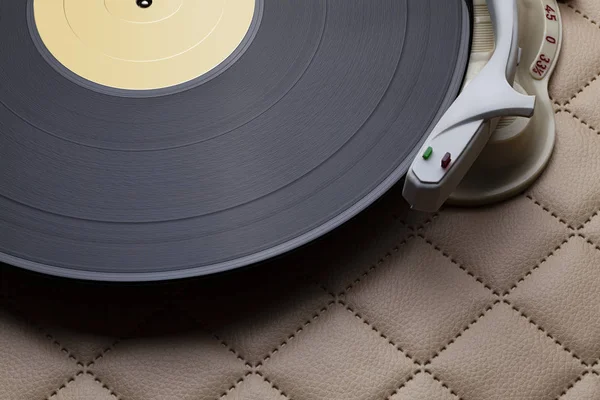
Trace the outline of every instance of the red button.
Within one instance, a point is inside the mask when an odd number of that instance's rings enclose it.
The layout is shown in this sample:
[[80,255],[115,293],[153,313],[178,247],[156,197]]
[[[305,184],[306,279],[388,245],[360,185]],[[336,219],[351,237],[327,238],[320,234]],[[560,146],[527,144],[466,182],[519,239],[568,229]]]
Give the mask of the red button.
[[443,158],[442,157],[441,164],[442,168],[446,169],[449,165],[451,161],[451,155],[450,153],[446,153]]

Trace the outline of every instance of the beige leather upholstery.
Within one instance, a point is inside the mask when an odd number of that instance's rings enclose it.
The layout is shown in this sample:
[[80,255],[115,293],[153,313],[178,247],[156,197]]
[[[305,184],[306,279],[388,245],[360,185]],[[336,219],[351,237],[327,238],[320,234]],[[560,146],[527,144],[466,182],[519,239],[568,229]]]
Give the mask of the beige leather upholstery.
[[432,216],[407,212],[398,188],[385,196],[377,205],[321,242],[262,267],[217,277],[158,285],[102,286],[41,277],[9,267],[0,268],[0,400],[169,400],[318,400],[375,400],[600,399],[600,78],[600,1],[574,0],[560,6],[565,24],[563,55],[550,88],[557,112],[558,136],[555,154],[545,174],[527,193],[507,203],[488,208],[468,210],[447,208]]

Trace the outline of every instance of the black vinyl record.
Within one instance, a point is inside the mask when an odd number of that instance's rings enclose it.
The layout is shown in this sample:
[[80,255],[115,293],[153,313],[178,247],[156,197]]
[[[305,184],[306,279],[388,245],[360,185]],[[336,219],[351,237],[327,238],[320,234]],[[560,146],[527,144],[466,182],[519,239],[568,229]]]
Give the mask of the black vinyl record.
[[471,25],[465,0],[260,0],[250,36],[220,70],[168,90],[132,91],[103,87],[71,74],[46,51],[37,33],[30,0],[0,1],[0,261],[45,273],[75,278],[119,281],[171,279],[213,273],[251,264],[296,248],[328,232],[368,206],[405,174],[419,145],[460,89],[468,58]]

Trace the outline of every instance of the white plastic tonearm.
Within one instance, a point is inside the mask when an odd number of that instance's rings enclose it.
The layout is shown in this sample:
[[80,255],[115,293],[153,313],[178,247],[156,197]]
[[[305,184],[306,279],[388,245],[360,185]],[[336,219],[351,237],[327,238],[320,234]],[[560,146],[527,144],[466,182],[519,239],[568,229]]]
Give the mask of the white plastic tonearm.
[[495,49],[493,55],[482,70],[465,88],[437,124],[423,146],[420,153],[413,162],[406,178],[403,194],[405,198],[414,209],[431,212],[437,211],[459,184],[491,136],[490,121],[500,117],[509,116],[532,117],[536,97],[523,95],[513,89],[513,84],[519,56],[517,0],[487,0],[489,10],[495,34]]

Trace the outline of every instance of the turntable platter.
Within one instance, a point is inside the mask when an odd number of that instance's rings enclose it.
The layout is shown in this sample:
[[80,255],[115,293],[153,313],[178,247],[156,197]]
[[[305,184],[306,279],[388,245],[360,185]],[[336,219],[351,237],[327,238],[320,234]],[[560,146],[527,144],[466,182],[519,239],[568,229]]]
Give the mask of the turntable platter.
[[459,92],[468,59],[471,22],[464,0],[306,0],[302,1],[248,0],[202,2],[193,0],[88,0],[36,0],[0,2],[0,222],[0,260],[17,266],[70,278],[123,281],[159,280],[209,274],[247,265],[294,249],[328,232],[362,210],[403,177],[423,139]]

